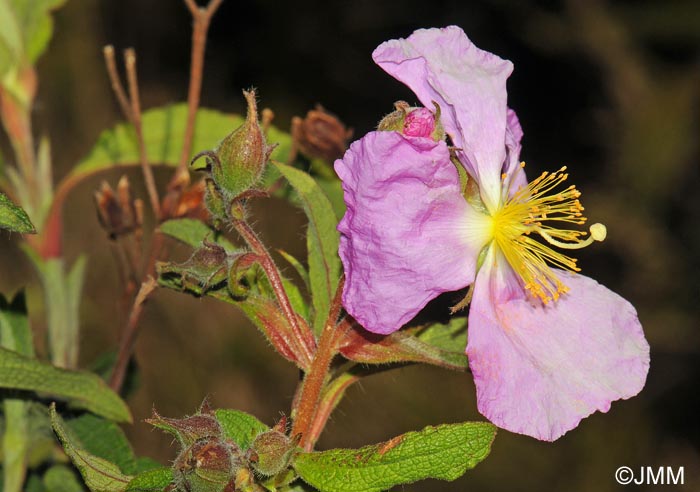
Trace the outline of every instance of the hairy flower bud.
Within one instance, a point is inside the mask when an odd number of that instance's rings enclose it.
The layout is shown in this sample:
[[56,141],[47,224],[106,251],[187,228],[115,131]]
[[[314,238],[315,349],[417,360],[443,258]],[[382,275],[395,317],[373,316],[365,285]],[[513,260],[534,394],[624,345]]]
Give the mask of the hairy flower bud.
[[209,437],[197,441],[183,450],[173,464],[173,475],[178,489],[193,492],[224,492],[229,484],[234,480],[237,472],[243,465],[242,456],[240,450],[234,443],[213,437]]
[[248,106],[246,120],[241,126],[230,133],[219,145],[214,151],[201,152],[193,161],[202,156],[206,157],[207,167],[216,186],[225,199],[230,201],[255,185],[261,177],[274,146],[267,146],[263,132],[259,123],[255,90],[243,91]]
[[183,447],[190,446],[199,440],[212,437],[220,437],[222,433],[221,426],[214,416],[208,412],[200,412],[192,416],[181,419],[176,419],[163,417],[157,413],[154,408],[152,418],[144,420],[148,423],[156,427],[172,434],[176,437]]
[[385,116],[380,122],[377,129],[380,131],[397,131],[405,135],[415,137],[433,138],[436,142],[445,139],[445,133],[440,122],[440,110],[439,106],[435,105],[436,111],[433,112],[426,108],[422,107],[411,107],[404,101],[397,101],[394,105],[396,110]]
[[202,245],[195,250],[189,259],[183,263],[161,262],[156,263],[156,270],[160,277],[171,278],[181,285],[181,289],[200,295],[226,281],[229,268],[229,263],[235,260],[234,255],[229,255],[223,247],[205,240]]
[[260,474],[266,476],[272,476],[277,474],[288,467],[293,453],[297,446],[298,439],[291,439],[286,435],[278,430],[272,430],[262,433],[256,437],[251,445],[250,460],[253,467]]
[[331,163],[336,159],[342,157],[347,147],[347,142],[351,138],[353,130],[348,128],[336,117],[317,104],[316,109],[308,111],[305,118],[293,117],[292,122],[292,137],[300,152],[310,158],[317,158]]

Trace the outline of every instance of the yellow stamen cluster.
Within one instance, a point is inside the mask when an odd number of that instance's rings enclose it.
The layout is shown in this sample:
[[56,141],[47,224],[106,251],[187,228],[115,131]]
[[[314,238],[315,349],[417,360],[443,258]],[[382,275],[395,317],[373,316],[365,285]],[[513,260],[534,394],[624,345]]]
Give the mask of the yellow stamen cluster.
[[[590,235],[586,232],[567,228],[567,224],[582,225],[588,220],[582,215],[584,209],[579,200],[581,193],[572,185],[558,192],[553,190],[567,179],[566,166],[562,168],[554,173],[545,172],[526,186],[515,192],[491,217],[492,234],[493,240],[511,266],[523,280],[525,288],[534,296],[546,303],[557,299],[568,290],[551,269],[549,265],[578,273],[577,260],[559,252],[531,237],[532,233],[536,233],[548,243],[563,249],[579,249],[589,245],[594,241],[601,241],[605,239],[605,225],[595,223],[590,229]],[[504,185],[507,176],[503,175]]]

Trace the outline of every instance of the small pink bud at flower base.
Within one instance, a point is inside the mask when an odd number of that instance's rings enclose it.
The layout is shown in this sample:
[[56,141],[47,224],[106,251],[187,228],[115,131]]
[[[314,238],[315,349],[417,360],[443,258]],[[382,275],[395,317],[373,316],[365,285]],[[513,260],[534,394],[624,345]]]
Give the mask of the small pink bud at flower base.
[[426,108],[422,107],[414,109],[406,115],[404,123],[403,134],[408,136],[419,137],[431,137],[435,128],[435,118],[432,112]]

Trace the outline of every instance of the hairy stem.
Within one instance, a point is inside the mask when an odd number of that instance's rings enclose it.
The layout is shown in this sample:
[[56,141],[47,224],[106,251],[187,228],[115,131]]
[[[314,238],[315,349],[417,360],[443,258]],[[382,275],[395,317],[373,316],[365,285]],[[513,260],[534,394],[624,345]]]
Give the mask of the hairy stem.
[[329,315],[321,335],[318,347],[315,353],[309,370],[305,375],[294,413],[295,417],[291,435],[301,434],[300,446],[306,451],[310,451],[315,443],[314,434],[320,433],[320,429],[315,432],[313,430],[315,420],[320,410],[321,397],[328,375],[330,365],[337,352],[337,344],[343,323],[338,326],[337,321],[341,308],[341,295],[344,284],[344,277],[341,277]]
[[278,269],[266,248],[244,219],[232,218],[232,224],[254,253],[260,257],[260,264],[267,276],[284,315],[291,327],[297,349],[301,358],[300,363],[305,367],[309,367],[312,361],[314,340],[313,334],[308,326],[300,324],[300,320],[292,307],[283,285]]

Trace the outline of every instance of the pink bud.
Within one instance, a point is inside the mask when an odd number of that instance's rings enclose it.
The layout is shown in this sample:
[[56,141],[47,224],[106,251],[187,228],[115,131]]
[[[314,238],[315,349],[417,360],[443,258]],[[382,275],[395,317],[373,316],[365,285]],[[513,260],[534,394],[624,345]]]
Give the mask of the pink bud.
[[426,108],[422,107],[414,109],[406,115],[404,123],[403,133],[408,136],[430,138],[435,130],[435,118],[432,112]]

